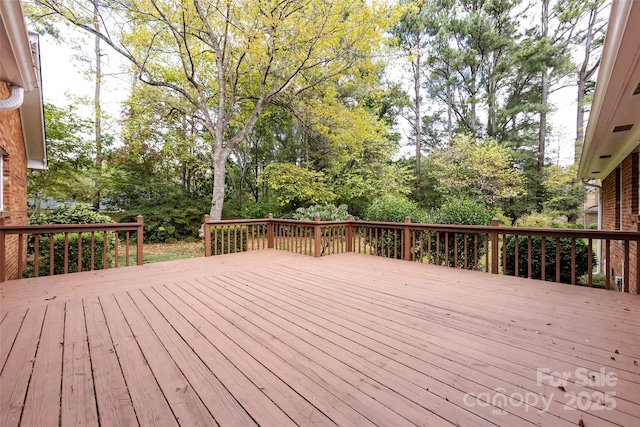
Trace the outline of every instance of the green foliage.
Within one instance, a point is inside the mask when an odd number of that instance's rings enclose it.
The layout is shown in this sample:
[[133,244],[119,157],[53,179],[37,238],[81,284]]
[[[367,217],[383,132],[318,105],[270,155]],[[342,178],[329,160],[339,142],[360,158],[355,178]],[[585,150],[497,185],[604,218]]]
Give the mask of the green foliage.
[[257,218],[267,218],[270,213],[276,218],[281,218],[286,217],[289,211],[285,210],[281,204],[276,201],[265,197],[254,203],[244,203],[241,212],[242,218],[254,219]]
[[298,208],[292,216],[293,219],[298,220],[315,220],[316,216],[319,216],[322,221],[336,221],[347,220],[349,215],[348,210],[348,206],[343,204],[343,205],[338,206],[331,204],[325,205],[315,205],[304,208]]
[[423,223],[427,222],[427,216],[425,212],[419,208],[417,204],[409,199],[405,196],[389,194],[376,199],[368,209],[365,215],[365,219],[370,221],[393,222],[404,222],[406,216],[411,217],[413,223]]
[[336,196],[327,186],[325,183],[324,173],[311,170],[307,168],[301,168],[289,163],[273,163],[266,167],[258,180],[264,183],[275,192],[277,199],[281,205],[290,205],[294,207],[320,203],[328,203],[334,200]]
[[491,225],[491,221],[496,214],[496,210],[485,205],[469,199],[455,199],[447,202],[442,206],[431,213],[431,222],[435,224],[477,225]]
[[85,203],[77,203],[69,205],[61,204],[49,211],[42,211],[35,214],[30,221],[32,225],[43,224],[85,224],[112,223],[114,222],[112,218],[106,215],[94,211],[91,206]]
[[[588,258],[591,253],[593,266],[597,263],[596,256],[589,249],[587,244],[582,239],[576,239],[575,244],[576,260],[576,277],[582,276],[588,272]],[[560,238],[560,283],[571,283],[571,238]],[[545,281],[555,281],[556,273],[556,238],[545,237]],[[531,257],[532,269],[532,278],[541,279],[542,251],[542,236],[532,236],[532,253]],[[528,277],[528,242],[527,238],[519,237],[518,242],[518,261],[519,277]],[[515,236],[509,235],[506,242],[506,274],[515,276]]]
[[544,173],[543,184],[545,192],[545,200],[542,205],[544,209],[556,211],[563,215],[567,216],[570,222],[575,222],[585,200],[586,192],[584,185],[581,184],[577,178],[577,169],[578,165],[575,164],[569,167],[563,167],[555,165],[549,165],[545,167]]
[[76,106],[72,105],[65,108],[59,108],[54,105],[46,103],[44,109],[48,166],[48,170],[28,170],[28,196],[33,202],[31,208],[34,213],[39,210],[41,201],[50,197],[58,201],[65,202],[69,200],[90,201],[96,188],[91,178],[93,162],[92,158],[92,147],[87,130],[91,129],[91,123],[76,114]]
[[427,172],[439,182],[443,192],[453,199],[465,198],[492,205],[520,196],[525,194],[524,183],[524,176],[513,167],[514,163],[511,150],[490,139],[475,142],[469,135],[458,135],[453,140],[450,147],[436,150],[430,155],[431,169]]
[[[96,212],[87,204],[79,203],[72,205],[66,205],[62,204],[50,211],[41,211],[34,215],[31,224],[86,224],[111,223],[115,222],[110,217]],[[111,262],[113,257],[112,250],[115,243],[115,235],[108,232],[106,242],[102,233],[95,233],[93,237],[93,243],[95,250],[93,269],[100,269],[105,268],[103,261],[103,252],[106,244],[107,256],[107,263]],[[39,269],[39,275],[48,275],[50,270],[49,263],[51,241],[49,235],[43,235],[39,237],[38,251],[40,256]],[[54,250],[53,254],[54,274],[62,274],[64,270],[64,234],[55,234],[53,238]],[[68,272],[78,272],[78,233],[69,233],[67,237],[68,251]],[[82,233],[82,271],[91,270],[91,255],[92,237],[90,233]],[[28,253],[35,254],[35,237],[30,235],[28,243]]]
[[[456,199],[448,202],[431,213],[430,217],[432,223],[437,224],[470,225],[480,225],[484,226],[491,225],[491,221],[496,214],[496,210],[485,205],[468,199]],[[474,234],[465,234],[458,233],[454,236],[453,232],[448,234],[440,232],[440,260],[446,261],[447,257],[446,250],[447,250],[446,239],[448,239],[448,265],[457,267],[472,268],[474,261],[474,256],[468,256],[466,260],[464,258],[464,251],[465,239],[467,246],[467,254],[474,254],[477,249],[478,254],[478,258],[482,258],[486,249],[486,240],[484,235],[478,235],[477,240]],[[458,264],[455,266],[455,249],[456,239],[458,247]],[[432,248],[436,248],[436,236],[432,234]],[[432,255],[432,263],[436,260],[435,249]]]
[[[402,195],[387,194],[375,200],[366,212],[365,219],[370,221],[389,222],[404,222],[406,216],[410,217],[413,223],[425,223],[427,220],[427,215],[415,202]],[[367,234],[364,236],[367,243],[374,246],[378,256],[395,256],[395,258],[401,258],[401,245],[396,230],[383,227],[378,227],[375,233],[375,237]],[[402,235],[400,232],[400,239]]]
[[174,242],[178,240],[188,240],[197,239],[200,226],[203,221],[203,215],[208,204],[208,198],[194,198],[180,191],[162,193],[154,194],[147,198],[141,198],[136,201],[135,205],[131,205],[129,209],[120,215],[120,221],[125,222],[133,222],[138,215],[144,215],[144,239],[146,243],[167,242]]
[[535,212],[521,217],[516,220],[516,226],[520,227],[535,228],[568,228],[567,222],[561,218],[558,212],[548,211],[541,212]]
[[[592,287],[602,289],[606,289],[606,275],[602,274],[592,274]],[[578,284],[582,286],[588,286],[588,274],[584,274],[577,279]],[[615,291],[620,291],[617,285],[611,277],[610,286],[610,290]]]

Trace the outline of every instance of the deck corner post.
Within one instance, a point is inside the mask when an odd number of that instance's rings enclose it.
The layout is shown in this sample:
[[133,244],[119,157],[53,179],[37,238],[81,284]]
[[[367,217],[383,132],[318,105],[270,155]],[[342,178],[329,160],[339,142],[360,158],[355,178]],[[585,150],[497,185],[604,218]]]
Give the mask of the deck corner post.
[[348,223],[346,229],[347,248],[346,249],[347,252],[353,252],[353,228],[352,223],[354,219],[352,215],[348,215],[347,219]]
[[410,230],[411,218],[407,215],[404,220],[403,233],[403,250],[402,256],[403,260],[411,261],[410,250],[411,232]]
[[137,253],[137,265],[143,265],[143,248],[144,220],[142,215],[138,215],[136,219],[137,225],[136,243]]
[[267,225],[267,247],[270,248],[274,248],[274,225],[272,221],[273,219],[273,214],[269,212],[268,216]]
[[209,219],[210,219],[210,215],[206,214],[204,216],[203,226],[204,248],[204,252],[205,252],[204,256],[207,257],[211,256],[211,237]]
[[[639,237],[636,241],[636,272],[635,283],[636,287],[635,288],[636,294],[640,294],[640,239]],[[640,215],[638,215],[637,220],[637,231],[640,232]]]
[[318,215],[316,215],[314,219],[315,223],[314,228],[314,241],[315,245],[314,252],[314,256],[317,258],[321,256],[321,238],[322,240],[320,223],[322,218]]
[[0,228],[0,282],[4,282],[6,279],[6,270],[5,272],[6,264],[6,252],[5,237],[6,235],[4,230]]
[[[491,233],[492,237],[491,248],[491,270],[492,274],[499,274],[498,258],[499,254],[498,242],[499,236],[499,230],[492,230]],[[494,217],[491,221],[491,227],[499,227],[499,220]]]

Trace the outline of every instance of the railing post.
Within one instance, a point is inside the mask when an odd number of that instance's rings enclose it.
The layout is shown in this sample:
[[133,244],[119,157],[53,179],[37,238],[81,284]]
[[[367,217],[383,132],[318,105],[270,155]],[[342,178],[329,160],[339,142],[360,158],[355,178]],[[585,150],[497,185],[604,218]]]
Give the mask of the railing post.
[[410,261],[410,242],[411,238],[410,231],[411,218],[407,215],[404,220],[403,233],[403,252],[402,256],[404,260]]
[[273,214],[269,213],[268,216],[267,231],[268,237],[267,235],[268,240],[267,245],[268,248],[274,248],[274,225],[272,221],[273,219]]
[[143,225],[144,223],[142,215],[138,215],[136,219],[137,224],[137,265],[143,265]]
[[207,257],[211,256],[211,237],[209,220],[210,218],[209,214],[204,214],[203,226],[204,248],[205,253],[205,257]]
[[[636,294],[640,294],[640,239],[637,239],[636,242],[636,281],[635,286],[636,284],[635,290]],[[640,215],[638,215],[637,220],[637,231],[640,232]]]
[[0,228],[0,282],[4,282],[6,279],[6,256],[5,231]]
[[316,258],[321,256],[321,240],[322,238],[321,233],[321,229],[320,225],[321,217],[317,214],[314,219],[316,223],[314,226],[315,247],[315,251],[314,255]]
[[[499,274],[498,262],[499,250],[498,246],[499,232],[498,230],[493,230],[492,233],[491,256],[491,270],[492,274]],[[499,221],[496,217],[491,220],[491,227],[499,227]]]
[[354,219],[352,215],[349,215],[347,219],[349,222],[347,225],[346,233],[347,245],[346,251],[349,252],[353,252],[353,230],[352,225],[351,223]]

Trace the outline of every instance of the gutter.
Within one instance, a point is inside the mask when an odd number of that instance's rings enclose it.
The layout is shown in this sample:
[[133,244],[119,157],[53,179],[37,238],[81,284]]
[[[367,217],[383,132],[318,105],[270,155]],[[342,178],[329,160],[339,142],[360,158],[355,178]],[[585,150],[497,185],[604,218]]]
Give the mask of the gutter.
[[32,57],[32,50],[22,10],[22,4],[20,0],[0,0],[0,27],[4,32],[12,53],[14,57],[16,76],[9,81],[11,93],[8,99],[0,100],[0,111],[14,110],[18,108],[22,105],[24,98],[24,92],[30,92],[39,87],[34,61]]

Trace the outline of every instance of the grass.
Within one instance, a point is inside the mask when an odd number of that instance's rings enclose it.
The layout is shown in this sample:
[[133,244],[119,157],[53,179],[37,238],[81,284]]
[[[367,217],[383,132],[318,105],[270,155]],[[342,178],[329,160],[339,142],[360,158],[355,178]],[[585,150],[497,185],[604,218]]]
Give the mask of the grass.
[[[203,241],[188,242],[180,241],[172,243],[145,243],[143,251],[145,264],[182,259],[204,257],[204,245]],[[135,245],[130,254],[130,265],[136,265]],[[119,257],[119,262],[120,266],[125,266],[125,258],[122,253]]]

